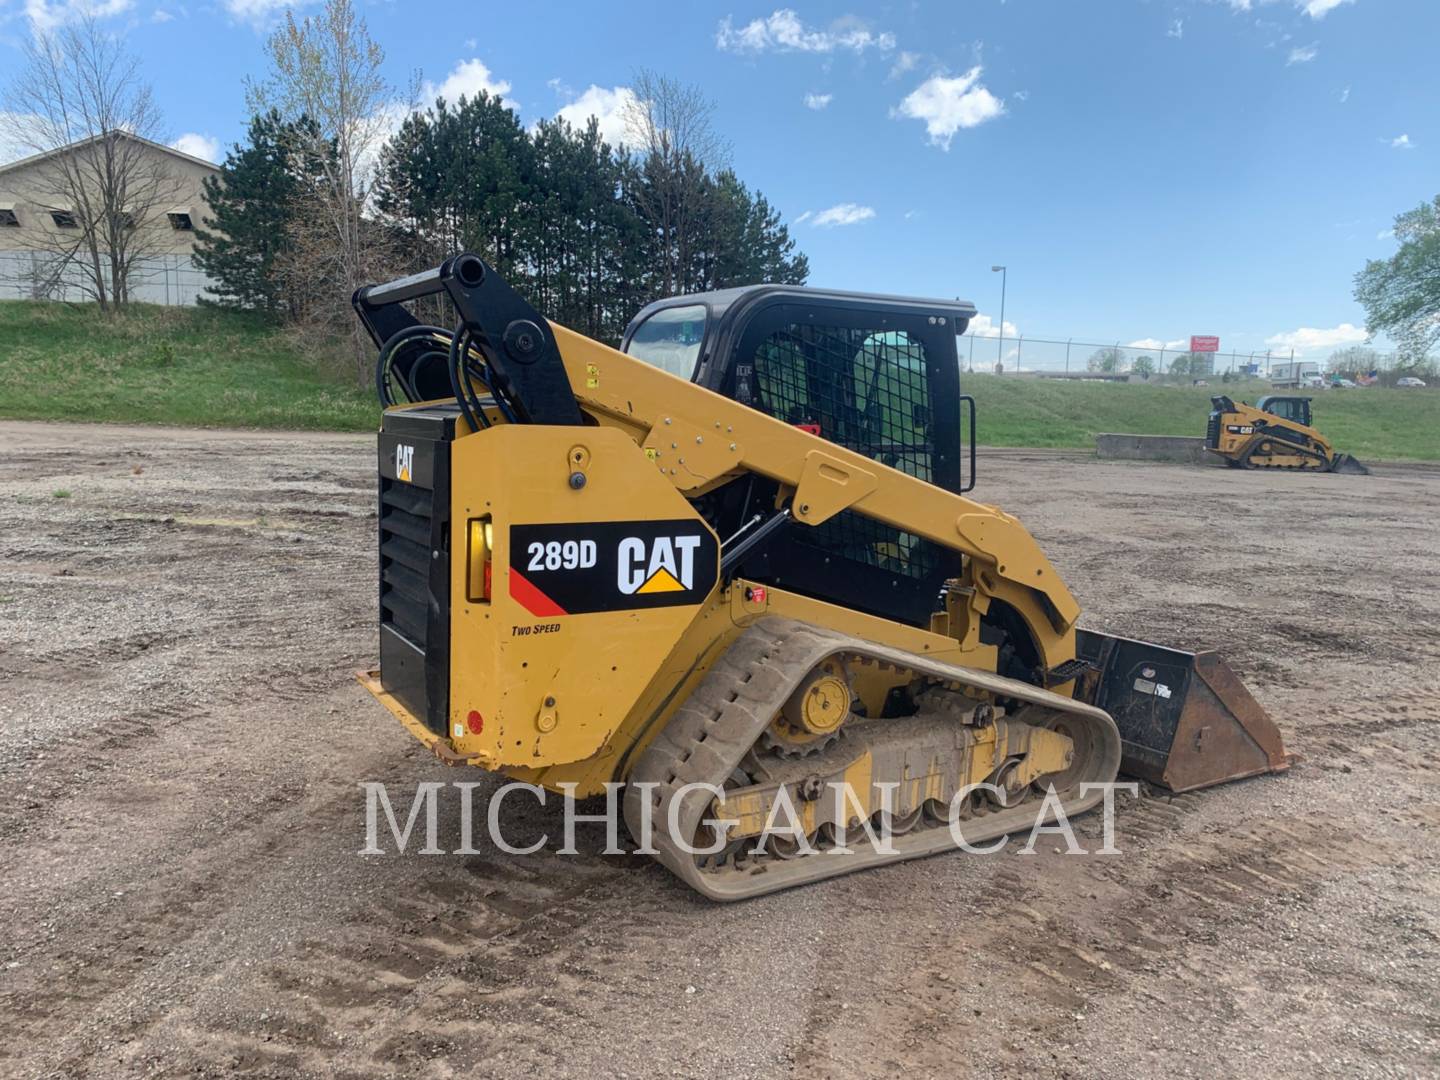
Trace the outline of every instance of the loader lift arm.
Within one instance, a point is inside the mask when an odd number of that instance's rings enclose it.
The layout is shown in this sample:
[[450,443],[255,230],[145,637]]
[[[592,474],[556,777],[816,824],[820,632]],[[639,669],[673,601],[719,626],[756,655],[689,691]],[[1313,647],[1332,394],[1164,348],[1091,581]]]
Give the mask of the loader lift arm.
[[[404,306],[404,302],[443,293],[449,297],[461,319],[453,339],[462,354],[467,339],[479,344],[494,383],[490,388],[510,404],[520,422],[571,425],[582,422],[548,322],[477,256],[461,253],[433,269],[384,284],[362,287],[353,295],[352,305],[375,343],[381,347],[398,333],[421,324]],[[467,400],[452,352],[451,383],[463,407]]]

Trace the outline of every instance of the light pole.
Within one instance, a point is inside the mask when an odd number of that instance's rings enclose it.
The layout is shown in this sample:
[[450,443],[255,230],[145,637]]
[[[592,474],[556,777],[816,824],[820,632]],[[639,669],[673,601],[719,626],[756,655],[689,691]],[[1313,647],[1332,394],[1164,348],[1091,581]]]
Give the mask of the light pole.
[[1003,342],[1005,301],[1006,287],[1008,275],[1007,267],[1002,265],[992,265],[991,271],[1002,273],[1002,300],[1000,312],[1000,319],[999,336],[997,348],[997,373],[1003,371]]

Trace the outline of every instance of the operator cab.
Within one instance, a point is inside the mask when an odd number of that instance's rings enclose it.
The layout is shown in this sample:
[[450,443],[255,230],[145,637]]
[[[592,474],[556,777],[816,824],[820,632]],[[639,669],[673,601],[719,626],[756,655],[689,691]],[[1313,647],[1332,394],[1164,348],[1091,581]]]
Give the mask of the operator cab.
[[628,325],[620,348],[630,355],[909,474],[957,492],[970,490],[961,475],[959,366],[955,340],[976,312],[968,302],[919,299],[778,285],[758,285],[676,297],[649,304]]
[[1258,400],[1256,408],[1288,421],[1308,427],[1312,426],[1311,398],[1294,396],[1267,396]]
[[[910,475],[960,494],[974,487],[974,405],[960,390],[956,339],[976,313],[972,303],[823,290],[784,285],[758,285],[669,298],[648,305],[629,323],[620,346],[627,354]],[[782,539],[745,558],[736,573],[750,580],[780,586],[893,619],[926,626],[944,580],[958,573],[958,558],[950,550],[848,510],[815,528],[789,528]],[[705,514],[722,539],[746,527],[757,513],[774,513],[775,484],[750,474],[706,496]],[[968,440],[962,438],[962,409],[970,413]]]

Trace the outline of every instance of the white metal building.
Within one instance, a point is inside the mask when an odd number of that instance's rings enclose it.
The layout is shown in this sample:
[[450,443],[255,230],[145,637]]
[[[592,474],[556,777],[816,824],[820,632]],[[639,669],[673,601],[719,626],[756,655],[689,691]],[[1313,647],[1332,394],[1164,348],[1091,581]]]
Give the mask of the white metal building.
[[[49,281],[56,256],[80,225],[61,175],[67,172],[59,155],[95,154],[99,139],[88,139],[0,166],[0,299],[47,299],[83,301],[91,298],[79,283],[84,277],[75,273],[56,283]],[[133,228],[143,231],[143,256],[135,260],[130,278],[131,300],[168,305],[192,305],[210,281],[193,263],[194,229],[204,212],[203,180],[219,171],[216,165],[153,141],[123,133],[117,136],[153,160],[148,163],[153,175],[165,176],[164,201],[152,199]],[[70,177],[84,171],[70,169]]]

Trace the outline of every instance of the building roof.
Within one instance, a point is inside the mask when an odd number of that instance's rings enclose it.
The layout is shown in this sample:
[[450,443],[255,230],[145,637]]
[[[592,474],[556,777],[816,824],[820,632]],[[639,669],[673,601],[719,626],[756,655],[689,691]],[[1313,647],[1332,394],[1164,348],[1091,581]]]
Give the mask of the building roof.
[[[0,166],[0,175],[54,157],[76,150],[102,139],[104,135],[94,135],[57,148],[32,155]],[[138,142],[169,155],[195,165],[214,171],[219,171],[218,165],[146,138],[124,131],[116,131],[114,135]]]

